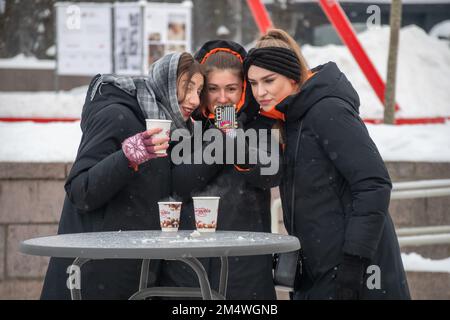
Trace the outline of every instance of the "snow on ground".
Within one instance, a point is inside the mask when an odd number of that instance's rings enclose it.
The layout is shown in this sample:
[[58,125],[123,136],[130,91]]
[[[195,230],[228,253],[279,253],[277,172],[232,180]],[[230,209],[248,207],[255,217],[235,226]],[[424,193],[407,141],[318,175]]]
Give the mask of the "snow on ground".
[[[74,161],[81,137],[81,130],[78,122],[41,124],[31,122],[15,123],[0,122],[0,161],[35,162],[69,162]],[[377,125],[367,125],[370,134],[385,161],[413,161],[436,162],[450,162],[450,121],[445,124],[435,125],[405,125],[399,126]]]
[[[393,1],[391,0],[343,0],[339,0],[339,2],[346,3],[356,2],[361,3],[366,3],[370,4],[377,3],[382,3],[389,4]],[[403,5],[404,4],[409,4],[422,3],[426,1],[431,4],[447,3],[450,1],[448,0],[402,0]],[[263,0],[261,1],[265,4],[273,4],[275,0]],[[294,0],[291,2],[311,2],[311,0]],[[283,1],[278,1],[281,2]]]
[[440,38],[441,37],[444,39],[450,40],[450,20],[445,20],[433,26],[433,28],[428,33],[436,38]]
[[[400,47],[398,56],[397,85],[396,99],[402,109],[397,113],[397,117],[405,118],[422,117],[450,116],[450,65],[450,48],[446,41],[441,41],[427,34],[417,26],[411,25],[401,29],[400,38]],[[347,76],[360,96],[361,104],[361,117],[383,119],[383,107],[347,47],[343,46],[329,45],[322,47],[313,47],[305,44],[303,51],[305,57],[311,67],[331,61],[335,61],[339,67]],[[385,80],[387,71],[387,62],[390,30],[387,25],[358,34],[358,37],[381,77]]]
[[24,69],[55,69],[56,64],[54,60],[40,60],[34,57],[27,57],[23,54],[20,54],[15,57],[8,59],[0,59],[0,68]]
[[[397,100],[401,108],[396,117],[401,118],[436,117],[441,116],[450,117],[450,62],[450,48],[447,43],[425,33],[422,29],[412,25],[402,28],[400,36],[400,47],[398,60],[397,85]],[[56,117],[54,116],[79,117],[81,113],[81,109],[87,86],[70,91],[56,93],[52,92],[40,92],[36,93],[26,92],[0,92],[0,117],[25,116]],[[383,107],[349,51],[345,46],[328,45],[323,47],[313,47],[305,44],[303,51],[308,62],[311,67],[334,60],[350,80],[360,96],[361,104],[361,117],[383,119]],[[382,77],[385,78],[386,72],[389,38],[389,27],[386,26],[360,33],[358,37]],[[35,61],[31,58],[20,57],[0,60],[0,66],[24,63],[24,67],[34,63],[35,67],[47,63]]]
[[412,161],[435,162],[450,162],[450,121],[445,124],[425,125],[403,125],[399,126],[389,125],[367,125],[370,135],[376,144],[382,156],[385,161]]
[[420,255],[416,253],[411,253],[407,254],[403,253],[401,255],[404,267],[406,271],[433,272],[445,272],[450,273],[450,258],[443,259],[439,260],[433,260],[425,258]]
[[[414,25],[401,29],[400,43],[397,98],[402,109],[396,116],[415,118],[419,117],[450,116],[450,49],[445,42],[436,39]],[[81,135],[78,122],[72,123],[39,124],[33,123],[0,123],[0,161],[74,161]],[[431,162],[450,161],[450,122],[438,125],[418,125],[410,126],[366,125],[381,154],[386,161],[426,161]],[[0,92],[0,117],[80,117],[87,86],[68,91],[55,92]],[[331,60],[335,61],[352,82],[360,95],[362,105],[361,110],[362,116],[368,118],[382,118],[383,108],[346,47],[332,45],[323,47],[304,46],[304,53],[311,67]],[[382,76],[385,76],[389,37],[389,27],[377,28],[357,35]],[[0,60],[0,67],[13,61],[17,64],[41,64],[19,55],[10,61]]]
[[0,122],[0,137],[2,141],[0,145],[0,162],[73,162],[76,156],[77,151],[81,136],[80,122],[41,124],[31,122],[13,123]]
[[62,91],[57,93],[44,91],[38,92],[0,92],[0,117],[42,117],[57,118],[59,117],[80,118],[82,108],[86,94],[87,86],[85,86],[69,91]]

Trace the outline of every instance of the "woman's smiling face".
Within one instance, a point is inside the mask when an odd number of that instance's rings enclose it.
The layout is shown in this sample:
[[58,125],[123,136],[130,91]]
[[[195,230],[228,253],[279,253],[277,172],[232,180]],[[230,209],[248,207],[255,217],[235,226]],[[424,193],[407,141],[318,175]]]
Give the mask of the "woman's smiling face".
[[243,81],[237,73],[230,69],[222,70],[217,69],[213,69],[208,75],[207,87],[206,88],[207,92],[208,109],[210,113],[214,113],[215,106],[219,105],[230,104],[236,104],[240,101],[243,90]]
[[259,104],[261,108],[267,111],[286,97],[295,93],[298,89],[298,85],[295,81],[281,74],[253,65],[249,68],[248,75],[248,80],[251,86],[252,92],[254,97]]
[[[191,115],[194,110],[200,105],[200,98],[201,92],[203,88],[204,83],[204,79],[203,74],[197,73],[192,76],[188,84],[187,74],[182,75],[179,81],[177,88],[177,95],[179,107],[184,120],[187,121]],[[186,88],[186,91],[183,89]]]

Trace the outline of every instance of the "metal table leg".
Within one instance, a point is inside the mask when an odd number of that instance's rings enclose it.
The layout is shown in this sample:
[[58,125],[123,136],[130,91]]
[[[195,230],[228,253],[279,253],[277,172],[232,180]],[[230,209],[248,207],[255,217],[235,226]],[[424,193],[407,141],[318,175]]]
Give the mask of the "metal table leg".
[[[188,297],[197,298],[203,298],[202,293],[199,288],[179,287],[153,287],[151,288],[147,288],[139,291],[132,295],[128,300],[143,300],[150,297],[172,297],[184,298]],[[223,296],[211,289],[212,295],[213,300],[224,300]]]
[[189,265],[196,273],[199,280],[201,292],[202,292],[202,296],[204,300],[212,300],[212,293],[207,274],[203,266],[198,259],[194,258],[180,258],[179,260]]
[[220,257],[221,261],[220,281],[219,286],[219,294],[223,296],[224,297],[226,297],[226,293],[228,276],[228,261],[227,257]]
[[[90,259],[84,258],[76,258],[73,263],[69,268],[68,270],[69,274],[69,277],[67,283],[71,293],[71,299],[74,300],[82,300],[81,295],[81,268],[86,262],[90,261]],[[71,279],[73,272],[74,272],[76,279],[75,279],[78,284],[79,285],[74,284],[70,281],[73,279]],[[74,270],[73,269],[74,267],[78,269]]]
[[185,263],[191,267],[196,272],[200,285],[200,290],[197,288],[169,287],[157,287],[147,288],[147,284],[150,260],[144,260],[142,261],[139,291],[132,295],[129,299],[132,300],[138,300],[156,296],[163,297],[201,297],[205,300],[212,300],[210,299],[220,300],[225,299],[228,275],[228,261],[227,257],[221,257],[221,268],[220,275],[219,292],[216,292],[211,289],[206,271],[200,261],[195,258],[185,258],[175,259]]
[[140,281],[139,290],[142,290],[147,288],[148,276],[149,270],[149,266],[150,260],[146,259],[145,258],[142,262],[141,270]]

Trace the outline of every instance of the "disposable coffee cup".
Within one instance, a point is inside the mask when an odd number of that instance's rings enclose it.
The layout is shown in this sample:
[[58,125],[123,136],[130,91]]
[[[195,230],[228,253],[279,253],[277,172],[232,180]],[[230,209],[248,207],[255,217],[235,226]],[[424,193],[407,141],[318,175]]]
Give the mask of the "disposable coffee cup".
[[194,210],[195,214],[196,229],[200,232],[215,232],[217,225],[217,221],[218,209],[220,197],[193,197]]
[[182,202],[158,202],[159,207],[160,223],[162,231],[169,232],[174,232],[178,231],[179,226],[180,222],[180,215]]
[[[170,137],[171,120],[153,119],[146,119],[146,129],[149,130],[155,128],[160,128],[163,130],[159,133],[152,136],[156,138],[161,138]],[[161,154],[165,154],[167,150],[159,150],[154,153]]]

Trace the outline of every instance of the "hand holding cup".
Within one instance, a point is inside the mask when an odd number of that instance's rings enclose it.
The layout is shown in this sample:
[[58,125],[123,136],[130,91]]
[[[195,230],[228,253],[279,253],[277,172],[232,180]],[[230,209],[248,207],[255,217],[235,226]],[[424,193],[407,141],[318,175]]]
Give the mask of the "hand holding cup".
[[169,143],[170,138],[165,135],[161,137],[156,136],[164,130],[160,128],[154,128],[137,134],[126,139],[122,144],[122,149],[126,157],[130,161],[131,166],[136,167],[141,164],[147,161],[155,158],[168,156],[167,155],[166,151],[169,146],[168,141]]

